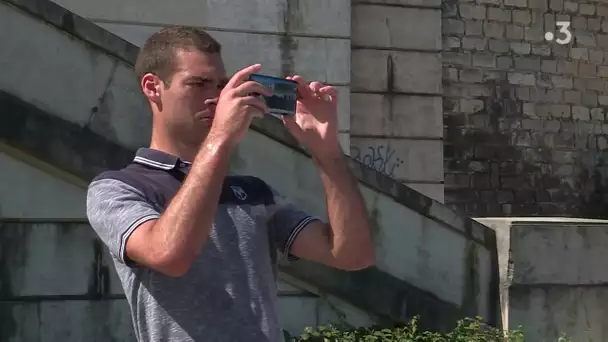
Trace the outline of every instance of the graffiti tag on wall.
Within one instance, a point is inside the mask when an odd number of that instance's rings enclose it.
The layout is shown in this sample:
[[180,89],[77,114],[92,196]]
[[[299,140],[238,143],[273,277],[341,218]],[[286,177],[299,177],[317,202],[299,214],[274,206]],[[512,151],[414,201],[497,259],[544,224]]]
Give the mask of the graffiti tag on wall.
[[381,145],[376,145],[374,146],[361,147],[355,146],[351,146],[351,157],[361,163],[391,177],[393,177],[396,170],[403,164],[403,160],[395,156],[395,150],[389,146]]

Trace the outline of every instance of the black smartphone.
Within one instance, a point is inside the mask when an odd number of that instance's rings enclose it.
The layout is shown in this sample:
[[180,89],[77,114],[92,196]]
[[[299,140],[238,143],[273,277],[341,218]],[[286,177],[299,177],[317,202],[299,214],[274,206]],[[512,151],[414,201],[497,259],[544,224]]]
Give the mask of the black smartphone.
[[272,96],[260,96],[265,102],[269,109],[269,114],[278,115],[295,115],[296,111],[297,91],[297,83],[291,80],[259,74],[252,74],[249,79],[265,86],[272,92]]

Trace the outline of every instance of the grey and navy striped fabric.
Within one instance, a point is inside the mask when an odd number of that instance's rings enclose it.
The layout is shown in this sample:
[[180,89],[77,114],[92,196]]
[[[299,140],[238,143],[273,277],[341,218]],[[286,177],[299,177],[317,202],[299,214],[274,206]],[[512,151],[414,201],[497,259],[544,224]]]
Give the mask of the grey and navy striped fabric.
[[142,222],[158,219],[188,174],[190,163],[168,154],[148,148],[138,149],[133,163],[120,170],[103,172],[90,183],[87,198],[87,214],[91,225],[110,252],[130,306],[137,341],[282,341],[282,336],[276,310],[277,291],[276,282],[276,249],[280,248],[287,255],[295,259],[289,252],[298,234],[316,218],[297,208],[258,177],[228,175],[224,182],[210,237],[190,269],[183,277],[173,278],[135,263],[125,255],[126,241]]

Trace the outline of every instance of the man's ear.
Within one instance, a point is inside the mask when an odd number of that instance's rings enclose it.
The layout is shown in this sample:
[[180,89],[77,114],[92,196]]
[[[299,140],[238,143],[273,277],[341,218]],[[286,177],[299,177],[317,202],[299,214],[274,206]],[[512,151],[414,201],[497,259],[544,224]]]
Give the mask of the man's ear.
[[160,93],[162,85],[162,82],[159,77],[151,73],[147,73],[142,77],[140,86],[144,94],[150,101],[155,102],[160,101]]

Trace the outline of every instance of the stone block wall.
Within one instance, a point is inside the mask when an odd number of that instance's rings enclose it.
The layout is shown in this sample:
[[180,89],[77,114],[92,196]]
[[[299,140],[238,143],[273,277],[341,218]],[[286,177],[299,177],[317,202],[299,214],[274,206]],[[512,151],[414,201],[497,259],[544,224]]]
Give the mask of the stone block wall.
[[441,12],[439,0],[402,0],[398,1],[353,1],[352,9],[351,104],[350,132],[351,136],[351,157],[404,183],[431,198],[443,202],[443,138],[441,66]]
[[[446,202],[470,215],[485,216],[562,216],[605,217],[606,156],[608,126],[605,119],[608,97],[608,1],[602,0],[567,1],[563,0],[443,0],[443,80],[445,187]],[[568,22],[572,38],[565,44],[557,43],[567,37],[559,28],[559,21]],[[546,32],[552,32],[554,40],[546,40]]]

